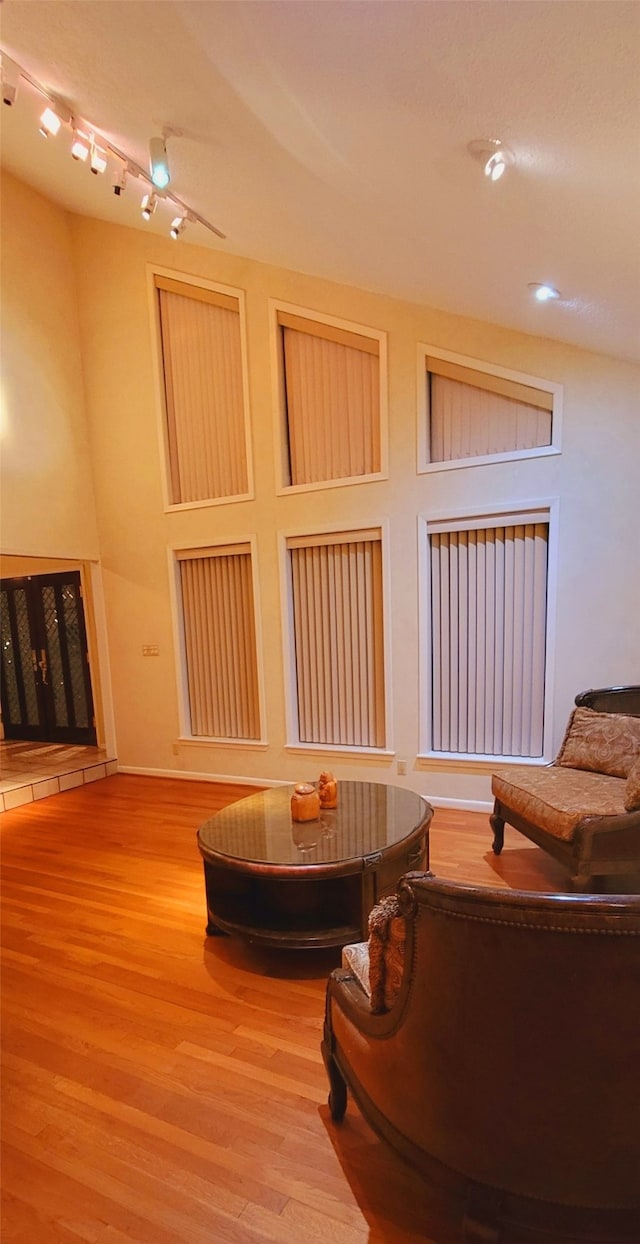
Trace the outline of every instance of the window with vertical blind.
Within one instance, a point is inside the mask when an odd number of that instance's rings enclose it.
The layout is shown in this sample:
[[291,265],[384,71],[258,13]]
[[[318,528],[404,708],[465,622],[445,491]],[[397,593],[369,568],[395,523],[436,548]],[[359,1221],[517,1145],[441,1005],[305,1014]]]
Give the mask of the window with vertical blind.
[[492,371],[489,366],[461,356],[431,351],[426,347],[419,348],[420,433],[420,470],[441,469],[455,465],[469,465],[559,452],[561,386],[498,368]]
[[429,631],[422,638],[429,650],[431,751],[437,753],[532,758],[544,756],[544,740],[550,511],[543,509],[480,519],[450,522],[427,522],[430,599]]
[[381,357],[385,335],[323,322],[281,308],[276,311],[283,445],[283,479],[286,487],[317,486],[323,483],[379,477],[384,468],[381,398]]
[[299,743],[383,749],[386,736],[385,721],[384,652],[381,529],[373,529],[287,538],[287,547],[293,639],[295,692]]
[[241,322],[239,297],[156,274],[154,283],[157,301],[164,400],[169,502],[174,505],[237,499],[249,494],[249,460]]
[[183,651],[187,682],[190,730],[193,736],[255,740],[261,737],[255,616],[251,548],[248,542],[201,549],[183,549],[175,553],[178,568],[183,640]]

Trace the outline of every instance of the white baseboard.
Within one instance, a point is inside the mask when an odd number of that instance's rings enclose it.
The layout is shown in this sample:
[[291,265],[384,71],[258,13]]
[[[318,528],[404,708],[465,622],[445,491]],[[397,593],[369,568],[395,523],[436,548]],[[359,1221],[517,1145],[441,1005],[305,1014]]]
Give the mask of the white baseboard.
[[[292,784],[282,780],[232,775],[225,773],[213,774],[209,772],[204,773],[179,770],[161,769],[118,765],[118,773],[178,779],[190,781],[216,782],[269,788]],[[435,808],[439,807],[465,811],[488,813],[493,812],[493,802],[457,799],[426,794],[425,798]]]
[[457,799],[435,796],[429,796],[428,793],[425,797],[434,808],[441,807],[464,811],[492,813],[494,805],[493,802]]
[[181,770],[159,769],[134,766],[126,766],[118,764],[118,773],[188,780],[187,781],[215,782],[262,787],[275,787],[290,784],[284,781],[233,775],[192,772]]

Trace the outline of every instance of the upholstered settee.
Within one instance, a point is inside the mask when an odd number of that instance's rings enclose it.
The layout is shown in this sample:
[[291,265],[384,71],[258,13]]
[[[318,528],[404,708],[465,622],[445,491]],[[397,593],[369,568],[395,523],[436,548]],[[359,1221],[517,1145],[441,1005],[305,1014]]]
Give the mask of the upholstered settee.
[[336,1123],[345,1117],[348,1089],[371,1127],[429,1180],[447,1191],[458,1214],[460,1240],[578,1244],[638,1244],[640,1229],[640,896],[544,895],[470,886],[438,879],[429,873],[408,873],[399,883],[397,896],[372,911],[369,942],[344,950],[343,966],[328,979],[322,1051],[330,1082],[329,1107]]
[[514,765],[495,770],[491,781],[495,804],[490,821],[493,832],[493,852],[499,856],[504,844],[504,824],[509,823],[567,866],[574,891],[585,891],[596,886],[595,877],[614,878],[613,889],[637,888],[640,872],[640,687],[596,689],[577,696],[560,751],[552,765],[541,767]]

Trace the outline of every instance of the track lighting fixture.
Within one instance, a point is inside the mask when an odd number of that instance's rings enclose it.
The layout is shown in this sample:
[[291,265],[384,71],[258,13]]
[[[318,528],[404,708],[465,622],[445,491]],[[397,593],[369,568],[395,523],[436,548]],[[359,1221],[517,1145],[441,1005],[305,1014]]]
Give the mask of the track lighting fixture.
[[107,166],[107,157],[105,151],[96,145],[95,140],[92,139],[90,153],[90,164],[91,172],[96,175],[104,173]]
[[170,184],[170,176],[165,137],[155,137],[150,139],[149,146],[149,157],[151,181],[156,188],[163,190]]
[[69,124],[71,120],[71,115],[69,111],[57,101],[48,101],[47,105],[40,117],[39,124],[39,132],[43,137],[56,136],[63,124]]
[[155,193],[151,192],[144,195],[141,204],[141,214],[146,221],[150,220],[156,210],[157,204],[157,197]]
[[473,157],[482,163],[485,176],[492,182],[498,181],[503,175],[508,167],[516,161],[512,151],[499,139],[481,139],[472,141],[468,146],[468,150]]
[[538,302],[543,302],[561,299],[561,294],[556,288],[544,283],[529,283],[529,288]]
[[2,86],[2,97],[3,103],[7,106],[12,106],[15,102],[19,84],[20,74],[18,67],[7,57],[3,55],[1,68]]
[[167,197],[162,193],[170,182],[166,143],[168,136],[180,137],[181,131],[165,127],[161,137],[152,138],[149,144],[150,172],[109,143],[104,135],[76,113],[72,114],[68,106],[55,97],[26,70],[20,66],[0,49],[0,74],[3,102],[10,107],[14,105],[19,87],[35,91],[42,101],[43,110],[39,120],[39,132],[44,137],[56,136],[64,126],[73,132],[72,155],[75,160],[87,163],[92,173],[98,175],[106,171],[108,163],[113,162],[112,190],[117,197],[122,196],[128,177],[141,181],[149,190],[142,200],[141,208],[144,219],[149,221],[157,208],[158,196],[170,205],[175,215],[171,225],[171,237],[179,237],[188,223],[197,223],[224,240],[226,235],[209,221],[193,212],[178,197]]

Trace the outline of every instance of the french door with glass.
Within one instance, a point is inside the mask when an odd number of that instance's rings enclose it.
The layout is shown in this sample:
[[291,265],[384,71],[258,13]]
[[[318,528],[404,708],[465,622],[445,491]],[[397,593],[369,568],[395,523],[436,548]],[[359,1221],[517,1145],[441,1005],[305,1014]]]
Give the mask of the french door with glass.
[[1,703],[4,738],[50,742],[96,744],[96,734],[80,576],[77,571],[0,580],[1,647]]

